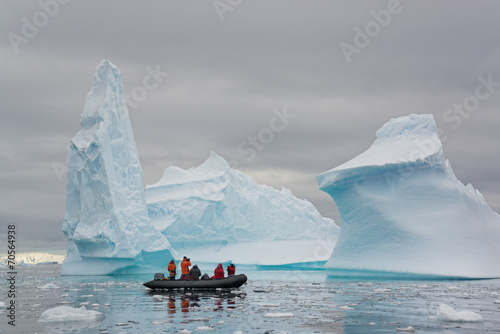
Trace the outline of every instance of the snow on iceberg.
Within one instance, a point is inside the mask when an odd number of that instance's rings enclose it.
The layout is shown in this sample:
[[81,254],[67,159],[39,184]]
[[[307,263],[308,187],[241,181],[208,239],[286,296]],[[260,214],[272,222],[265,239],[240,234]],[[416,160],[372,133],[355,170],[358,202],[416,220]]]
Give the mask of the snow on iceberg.
[[175,250],[190,257],[197,263],[215,263],[231,261],[239,265],[316,267],[324,265],[330,256],[339,233],[339,229],[331,219],[323,218],[310,202],[296,198],[288,189],[277,190],[269,186],[257,184],[251,177],[231,168],[223,158],[212,152],[207,160],[200,166],[187,170],[174,167],[167,168],[159,182],[146,186],[146,200],[150,219],[155,228],[167,236]]
[[367,276],[483,278],[500,277],[500,216],[490,209],[482,195],[470,185],[465,186],[455,176],[448,160],[445,160],[436,125],[432,115],[411,115],[390,120],[376,133],[377,139],[368,150],[351,160],[329,171],[317,176],[320,189],[330,194],[338,206],[342,220],[342,228],[333,253],[325,267],[329,276]]
[[81,129],[72,140],[68,169],[67,198],[65,219],[63,225],[63,230],[68,240],[68,248],[67,257],[62,266],[62,275],[87,275],[136,272],[156,272],[160,268],[164,269],[168,261],[172,256],[172,250],[167,238],[152,227],[148,215],[144,196],[143,175],[124,98],[120,70],[107,60],[103,60],[97,68],[93,86],[87,96],[80,121]]

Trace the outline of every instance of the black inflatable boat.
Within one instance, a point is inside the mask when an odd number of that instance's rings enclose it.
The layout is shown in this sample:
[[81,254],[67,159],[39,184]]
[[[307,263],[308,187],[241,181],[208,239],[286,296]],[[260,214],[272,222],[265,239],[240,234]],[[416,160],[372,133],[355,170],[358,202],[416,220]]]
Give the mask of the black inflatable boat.
[[237,288],[241,286],[246,283],[247,279],[246,275],[242,274],[224,278],[216,279],[184,280],[170,280],[166,279],[160,280],[153,280],[142,284],[151,289],[182,289],[180,288],[189,289],[205,289],[228,288]]

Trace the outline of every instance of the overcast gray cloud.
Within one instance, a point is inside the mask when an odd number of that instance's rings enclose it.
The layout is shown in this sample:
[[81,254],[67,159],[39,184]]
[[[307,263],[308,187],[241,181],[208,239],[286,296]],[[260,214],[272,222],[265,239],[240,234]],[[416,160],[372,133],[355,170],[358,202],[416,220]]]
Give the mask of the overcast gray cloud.
[[[375,132],[391,118],[416,113],[432,113],[441,129],[445,153],[462,183],[471,183],[482,192],[493,209],[500,212],[500,158],[499,131],[500,75],[499,2],[491,1],[272,1],[92,1],[46,0],[23,2],[10,0],[0,3],[0,112],[0,183],[0,217],[2,224],[15,223],[19,226],[19,244],[22,250],[65,248],[65,239],[61,231],[65,210],[65,175],[63,169],[70,141],[79,129],[79,120],[85,97],[92,84],[95,68],[104,57],[110,60],[122,70],[125,93],[131,96],[129,111],[146,183],[154,183],[161,177],[163,169],[171,165],[188,168],[201,164],[213,150],[262,183],[291,189],[297,197],[310,199],[323,215],[339,219],[332,199],[318,189],[314,176],[354,157],[368,148],[375,138]],[[294,117],[252,160],[238,148],[269,124],[276,112],[285,110]],[[149,70],[168,72],[144,98],[134,99],[134,88],[141,86]],[[453,111],[454,105],[472,101],[478,89],[485,97],[469,112],[463,114]],[[215,7],[219,2],[227,7]]]

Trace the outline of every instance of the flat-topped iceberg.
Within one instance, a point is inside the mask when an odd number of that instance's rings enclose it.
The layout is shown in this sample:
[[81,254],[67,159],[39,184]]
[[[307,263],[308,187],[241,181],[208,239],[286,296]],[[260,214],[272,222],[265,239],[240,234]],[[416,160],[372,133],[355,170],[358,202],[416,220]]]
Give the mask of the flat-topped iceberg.
[[[62,255],[57,255],[40,252],[34,252],[32,253],[16,253],[16,266],[44,265],[45,264],[59,264],[63,262],[66,256]],[[8,254],[0,257],[0,265],[8,266],[9,262]]]
[[82,128],[71,141],[71,149],[68,166],[68,172],[66,212],[63,229],[68,241],[67,257],[62,266],[62,275],[87,275],[121,273],[152,272],[163,270],[173,254],[167,238],[152,227],[148,215],[144,196],[143,175],[124,98],[120,71],[107,60],[103,60],[97,69],[93,86],[87,96],[80,121]]
[[153,226],[167,236],[175,250],[191,258],[198,263],[233,262],[240,265],[302,267],[320,267],[328,260],[340,230],[331,219],[323,218],[311,203],[297,198],[287,189],[278,190],[268,186],[257,184],[251,177],[231,168],[223,158],[212,152],[209,157],[201,166],[187,170],[174,167],[167,168],[159,182],[146,186],[146,199],[149,215]]
[[376,133],[377,139],[368,150],[351,160],[316,177],[321,189],[330,194],[338,206],[342,220],[342,229],[333,253],[325,267],[329,276],[359,276],[457,278],[485,278],[500,277],[500,216],[490,209],[482,195],[470,185],[466,186],[457,179],[448,160],[445,160],[436,125],[432,115],[411,115],[390,120]]

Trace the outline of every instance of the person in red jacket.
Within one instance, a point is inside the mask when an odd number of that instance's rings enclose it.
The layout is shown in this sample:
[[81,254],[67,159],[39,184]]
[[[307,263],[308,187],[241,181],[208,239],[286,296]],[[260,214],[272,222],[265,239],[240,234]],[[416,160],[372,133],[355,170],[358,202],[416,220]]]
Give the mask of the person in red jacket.
[[228,277],[234,276],[235,275],[235,271],[236,269],[234,265],[234,264],[231,263],[227,268]]
[[221,263],[219,263],[217,267],[214,271],[214,276],[212,276],[212,279],[224,278],[224,271]]

